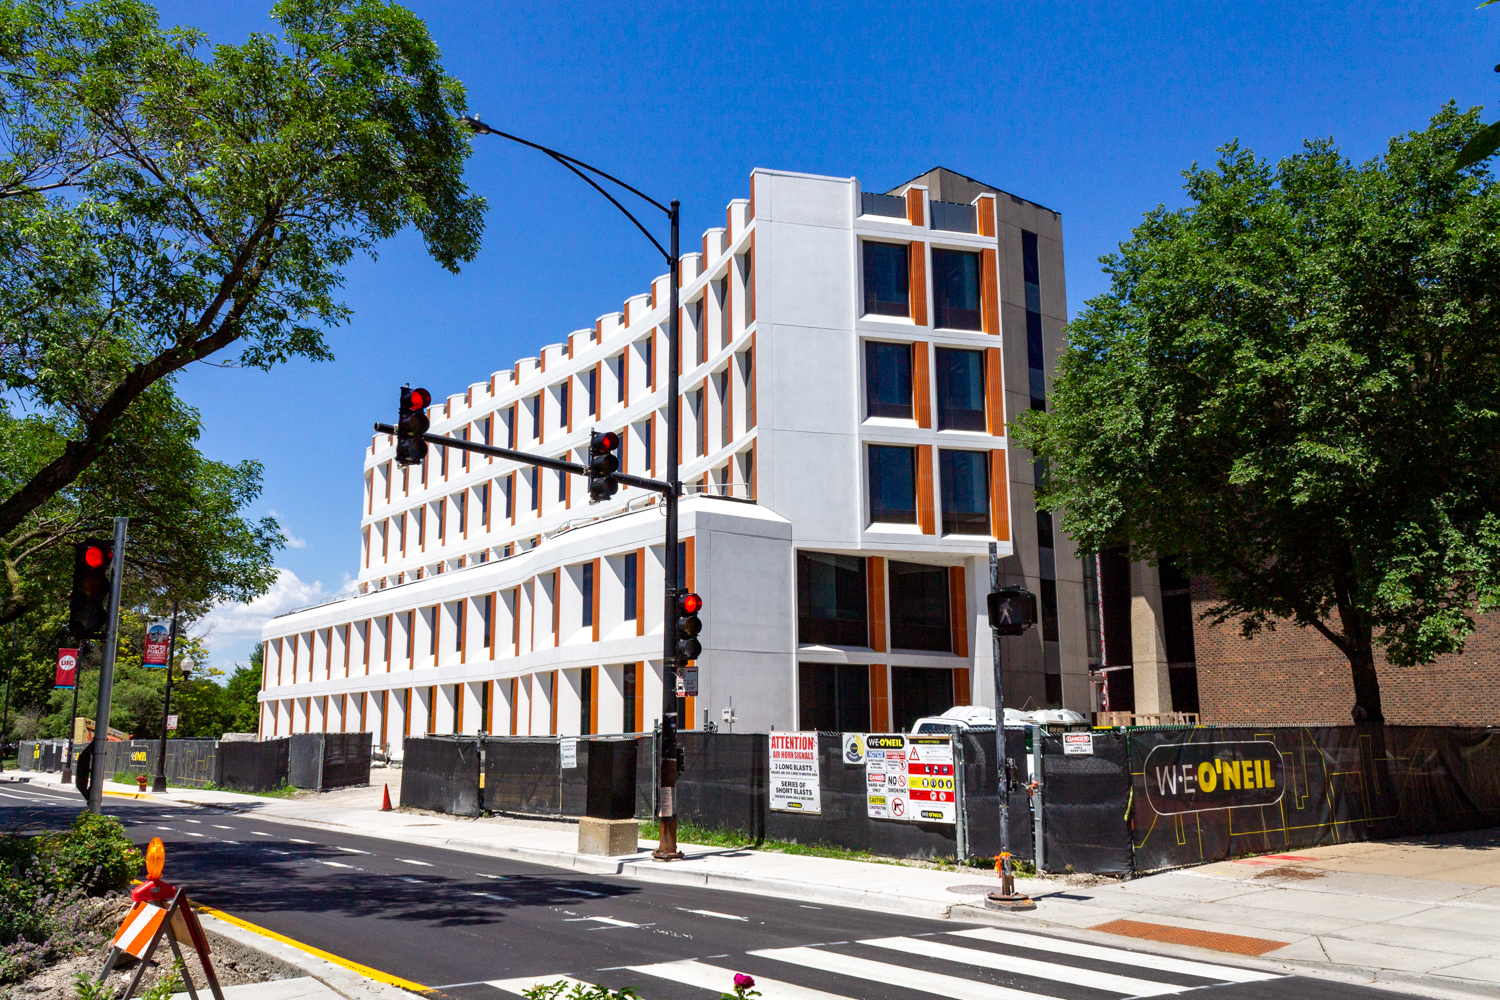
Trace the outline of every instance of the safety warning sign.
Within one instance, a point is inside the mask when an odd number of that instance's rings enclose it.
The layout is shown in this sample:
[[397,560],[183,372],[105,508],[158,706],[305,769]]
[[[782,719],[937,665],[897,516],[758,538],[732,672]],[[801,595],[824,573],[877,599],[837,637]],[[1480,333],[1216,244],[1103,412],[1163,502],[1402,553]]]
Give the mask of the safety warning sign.
[[947,736],[909,736],[902,734],[864,734],[867,795],[867,815],[872,818],[922,822],[956,823],[956,779],[951,738]]
[[816,732],[772,732],[769,738],[769,779],[770,809],[808,813],[821,813],[820,778],[818,751],[818,737]]

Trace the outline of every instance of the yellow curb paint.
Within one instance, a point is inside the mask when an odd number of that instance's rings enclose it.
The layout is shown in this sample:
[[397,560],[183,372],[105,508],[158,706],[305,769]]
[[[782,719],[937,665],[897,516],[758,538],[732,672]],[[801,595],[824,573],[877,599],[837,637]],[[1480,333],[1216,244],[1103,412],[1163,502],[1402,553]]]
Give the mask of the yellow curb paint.
[[346,959],[205,905],[192,903],[194,909],[266,937],[288,945],[315,956],[325,959],[373,980],[416,992],[423,993],[431,992],[431,988]]
[[138,799],[149,799],[154,797],[148,793],[128,792],[120,792],[105,789],[102,793],[105,795]]

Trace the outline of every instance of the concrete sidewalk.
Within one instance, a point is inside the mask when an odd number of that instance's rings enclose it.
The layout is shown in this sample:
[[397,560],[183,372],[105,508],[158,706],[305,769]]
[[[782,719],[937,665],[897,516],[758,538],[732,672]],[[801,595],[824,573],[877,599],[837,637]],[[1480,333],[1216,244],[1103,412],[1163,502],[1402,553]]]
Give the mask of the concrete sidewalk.
[[[1123,943],[1186,957],[1203,957],[1204,949],[1235,954],[1256,967],[1335,977],[1345,981],[1395,985],[1434,996],[1500,997],[1500,830],[1389,843],[1351,843],[1175,871],[1124,881],[1074,876],[1020,880],[1017,887],[1037,899],[1038,908],[1026,914],[1000,913],[983,908],[983,896],[997,884],[993,876],[970,869],[940,869],[682,844],[687,860],[665,864],[650,860],[648,840],[640,853],[618,859],[579,855],[573,822],[506,818],[471,819],[427,813],[378,810],[385,783],[399,802],[399,770],[375,770],[370,787],[283,799],[180,788],[150,799],[156,803],[217,806],[278,822],[433,846],[600,874],[787,897],[811,903],[844,905],[937,918],[1044,930],[1079,939]],[[110,782],[110,792],[135,793]]]

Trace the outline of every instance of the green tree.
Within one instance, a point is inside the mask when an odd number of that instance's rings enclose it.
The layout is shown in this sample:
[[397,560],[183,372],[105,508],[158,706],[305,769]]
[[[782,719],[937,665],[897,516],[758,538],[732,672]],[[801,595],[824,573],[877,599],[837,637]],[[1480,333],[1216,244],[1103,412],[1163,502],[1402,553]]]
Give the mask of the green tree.
[[[435,261],[452,271],[477,251],[483,204],[460,180],[469,139],[455,117],[465,106],[462,85],[445,73],[424,24],[406,9],[380,0],[282,0],[272,9],[283,35],[255,34],[243,45],[210,46],[197,29],[159,27],[154,9],[137,0],[0,0],[0,130],[8,141],[0,165],[0,383],[36,419],[12,428],[27,451],[0,492],[0,538],[16,560],[34,537],[48,537],[48,503],[102,459],[152,428],[152,414],[170,409],[169,379],[187,365],[238,348],[225,364],[267,368],[291,357],[331,358],[323,332],[346,321],[351,311],[336,298],[346,263],[409,226],[418,229]],[[24,614],[31,603],[12,580],[0,621]]]
[[1126,544],[1137,558],[1170,557],[1185,570],[1212,577],[1222,600],[1208,612],[1214,622],[1236,621],[1247,638],[1284,620],[1316,630],[1350,661],[1357,704],[1371,723],[1383,721],[1374,651],[1396,666],[1422,663],[1462,649],[1474,615],[1500,607],[1500,295],[1500,192],[1487,170],[1454,167],[1457,154],[1479,129],[1478,109],[1461,114],[1450,104],[1425,129],[1392,139],[1383,158],[1354,165],[1321,139],[1272,167],[1234,143],[1224,148],[1214,168],[1186,170],[1187,208],[1152,210],[1116,254],[1103,258],[1112,288],[1091,301],[1069,327],[1070,344],[1058,367],[1049,413],[1027,412],[1014,427],[1015,439],[1048,463],[1040,504],[1059,509],[1062,527],[1088,550]]
[[253,650],[248,664],[238,665],[224,685],[225,710],[224,732],[255,732],[259,731],[260,711],[258,696],[262,686],[264,655],[264,643],[257,643]]

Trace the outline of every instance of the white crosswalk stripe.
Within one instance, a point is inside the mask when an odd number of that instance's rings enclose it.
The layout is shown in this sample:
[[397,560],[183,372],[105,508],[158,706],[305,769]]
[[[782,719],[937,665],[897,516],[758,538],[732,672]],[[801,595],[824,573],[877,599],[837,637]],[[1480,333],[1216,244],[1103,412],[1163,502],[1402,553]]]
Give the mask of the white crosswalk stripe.
[[1206,978],[1216,982],[1246,983],[1281,978],[1278,974],[1130,951],[1058,938],[992,928],[978,928],[948,933],[954,936],[994,943],[1128,965],[1143,969],[1150,969]]
[[1147,997],[1186,992],[1194,987],[1161,983],[1055,963],[946,944],[929,938],[892,937],[883,939],[861,940],[862,944],[959,963],[1063,982],[1133,996]]
[[1058,1000],[1050,994],[1012,989],[953,976],[840,954],[825,948],[793,947],[752,951],[751,955],[949,998],[953,1000]]
[[546,975],[514,978],[505,980],[494,980],[485,982],[490,986],[519,996],[539,985],[549,985],[560,981],[571,987],[577,986],[585,989],[590,988],[593,984],[586,983],[561,974]]
[[[729,992],[736,971],[694,960],[685,960],[649,965],[630,967],[632,971],[678,983],[682,985],[723,993]],[[761,976],[755,976],[756,984],[754,988],[760,992],[764,1000],[850,1000],[850,998]]]

